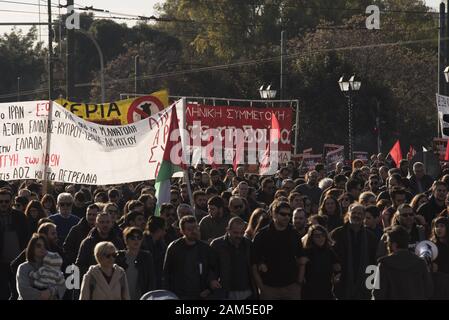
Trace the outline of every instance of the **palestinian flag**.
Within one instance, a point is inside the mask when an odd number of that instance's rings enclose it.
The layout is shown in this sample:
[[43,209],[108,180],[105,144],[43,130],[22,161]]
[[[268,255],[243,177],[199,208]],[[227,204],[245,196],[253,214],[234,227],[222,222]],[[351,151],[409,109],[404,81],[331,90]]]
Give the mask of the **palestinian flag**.
[[155,216],[160,216],[160,208],[163,203],[170,203],[171,178],[174,173],[181,171],[186,168],[182,160],[182,147],[180,134],[177,114],[176,109],[176,105],[173,105],[171,112],[171,116],[170,123],[164,150],[163,158],[156,176],[155,186],[156,190],[155,196],[157,197],[157,202],[155,212]]

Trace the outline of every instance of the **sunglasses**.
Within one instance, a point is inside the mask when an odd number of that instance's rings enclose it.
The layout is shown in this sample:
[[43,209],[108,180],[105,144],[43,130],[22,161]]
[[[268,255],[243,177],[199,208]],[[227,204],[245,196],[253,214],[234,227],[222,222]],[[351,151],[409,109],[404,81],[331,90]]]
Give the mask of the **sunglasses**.
[[71,207],[72,205],[72,203],[62,203],[64,202],[58,204],[60,205],[58,206],[63,207]]
[[284,217],[289,216],[290,217],[293,215],[289,212],[284,212],[282,211],[278,213],[280,215]]
[[127,238],[130,240],[137,240],[139,241],[143,239],[143,237],[139,235],[132,235]]
[[114,258],[114,260],[117,256],[117,252],[113,252],[115,253],[105,254],[104,257],[106,257],[107,259]]

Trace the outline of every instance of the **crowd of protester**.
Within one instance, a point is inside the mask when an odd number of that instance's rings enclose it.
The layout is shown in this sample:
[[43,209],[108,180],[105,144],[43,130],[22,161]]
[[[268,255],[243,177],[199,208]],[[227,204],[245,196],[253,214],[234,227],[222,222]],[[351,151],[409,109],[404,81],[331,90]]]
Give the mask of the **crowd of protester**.
[[[47,300],[51,299],[112,300],[140,299],[146,293],[156,290],[167,290],[181,299],[392,299],[448,299],[449,255],[449,169],[443,166],[441,175],[436,180],[425,173],[425,166],[418,162],[411,165],[404,159],[397,168],[380,154],[367,161],[355,160],[349,167],[340,162],[328,170],[320,163],[311,172],[291,161],[273,176],[266,177],[247,173],[245,167],[217,169],[201,165],[190,169],[190,187],[183,179],[172,179],[170,202],[161,204],[157,211],[154,181],[103,187],[54,183],[48,186],[36,181],[0,181],[0,299]],[[438,247],[438,256],[430,265],[414,254],[416,245],[423,240],[431,240]],[[367,267],[379,266],[380,286],[367,287]],[[71,275],[79,276],[79,287],[70,287]]]

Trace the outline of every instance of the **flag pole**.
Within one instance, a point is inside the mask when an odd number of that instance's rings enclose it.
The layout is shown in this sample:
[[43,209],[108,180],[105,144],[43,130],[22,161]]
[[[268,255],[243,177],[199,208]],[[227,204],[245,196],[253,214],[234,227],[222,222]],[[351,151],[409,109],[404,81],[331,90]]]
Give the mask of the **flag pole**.
[[[187,107],[186,98],[184,97],[182,98],[181,99],[181,106],[182,112],[178,112],[181,121],[180,126],[182,129],[181,139],[182,151],[183,158],[182,160],[186,165],[184,169],[183,170],[184,176],[184,180],[187,185],[187,190],[188,192],[190,205],[193,206],[194,204],[192,192],[191,187],[189,171],[189,165],[190,161],[188,161],[187,156],[188,158],[187,151],[187,144],[186,137],[183,133],[187,132],[186,131],[186,111]],[[176,103],[175,108],[177,108],[177,104]]]

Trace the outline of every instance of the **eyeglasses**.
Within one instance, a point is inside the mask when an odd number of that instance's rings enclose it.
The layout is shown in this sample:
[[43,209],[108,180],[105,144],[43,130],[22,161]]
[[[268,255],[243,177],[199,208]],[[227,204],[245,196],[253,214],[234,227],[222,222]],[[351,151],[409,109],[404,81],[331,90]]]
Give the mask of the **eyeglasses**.
[[284,217],[288,216],[291,217],[292,215],[292,213],[283,211],[279,211],[281,212],[278,212],[278,214]]
[[143,239],[143,237],[139,235],[132,235],[127,238],[130,240],[134,240],[135,242],[135,240],[139,241]]
[[66,203],[63,202],[59,203],[59,206],[62,207],[71,207],[72,205],[72,203]]
[[108,259],[114,258],[114,260],[117,256],[117,252],[112,253],[106,254],[103,256]]

